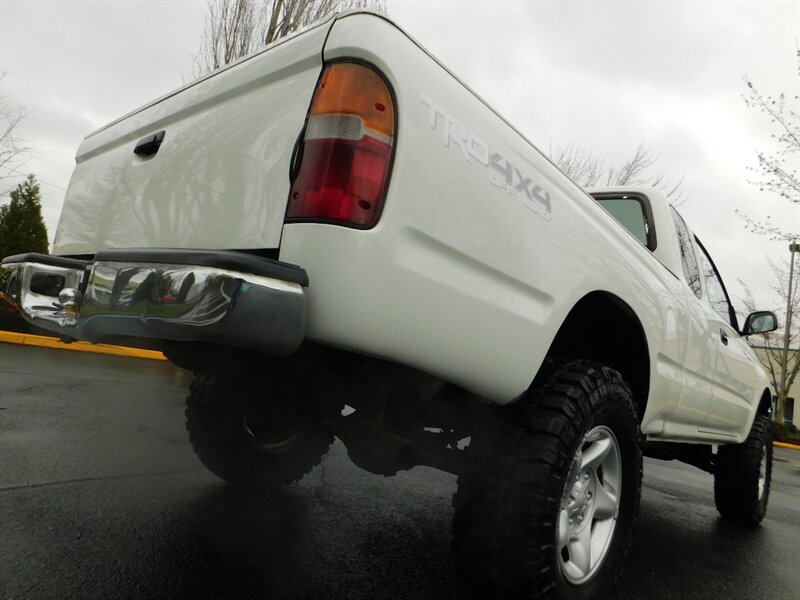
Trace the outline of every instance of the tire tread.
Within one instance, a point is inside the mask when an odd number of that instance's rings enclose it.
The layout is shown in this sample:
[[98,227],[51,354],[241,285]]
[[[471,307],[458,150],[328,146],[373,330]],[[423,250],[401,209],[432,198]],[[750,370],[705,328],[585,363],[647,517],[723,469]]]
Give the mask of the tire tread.
[[578,442],[586,431],[581,425],[591,422],[593,415],[609,410],[608,396],[621,403],[635,434],[635,492],[632,499],[630,528],[624,532],[610,577],[606,577],[598,597],[607,597],[619,574],[632,537],[632,529],[639,503],[642,466],[636,410],[628,387],[616,371],[588,361],[567,362],[555,360],[546,364],[529,392],[522,400],[500,410],[495,421],[470,443],[472,468],[460,477],[454,500],[453,547],[461,592],[483,598],[556,598],[558,593],[554,541],[559,492]]

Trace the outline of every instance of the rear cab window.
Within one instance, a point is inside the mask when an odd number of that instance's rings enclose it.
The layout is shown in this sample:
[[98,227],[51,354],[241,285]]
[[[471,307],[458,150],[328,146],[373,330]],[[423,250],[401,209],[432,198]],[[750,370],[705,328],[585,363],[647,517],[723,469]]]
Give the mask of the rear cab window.
[[598,193],[593,195],[594,199],[639,241],[652,252],[656,249],[656,237],[652,214],[649,203],[646,197],[635,194]]

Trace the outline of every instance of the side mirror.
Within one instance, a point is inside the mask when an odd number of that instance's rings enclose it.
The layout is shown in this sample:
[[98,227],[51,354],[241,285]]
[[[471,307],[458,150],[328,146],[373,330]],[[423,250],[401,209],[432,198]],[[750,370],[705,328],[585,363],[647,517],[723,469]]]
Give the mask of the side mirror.
[[772,332],[778,328],[778,321],[775,313],[768,311],[760,311],[749,314],[745,321],[742,333],[743,337],[755,334]]

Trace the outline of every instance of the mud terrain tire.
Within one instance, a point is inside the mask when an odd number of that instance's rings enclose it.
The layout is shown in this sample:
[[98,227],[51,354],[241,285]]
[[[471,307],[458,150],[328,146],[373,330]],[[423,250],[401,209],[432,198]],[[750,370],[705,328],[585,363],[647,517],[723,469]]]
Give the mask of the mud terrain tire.
[[192,446],[203,464],[214,474],[232,484],[256,488],[287,484],[298,480],[318,464],[335,438],[317,420],[288,390],[279,385],[272,385],[267,389],[253,382],[243,382],[200,373],[193,381],[186,402],[186,426]]
[[484,431],[476,433],[469,446],[471,468],[459,477],[457,493],[454,497],[453,545],[460,591],[467,597],[581,599],[610,597],[628,551],[639,506],[642,468],[639,426],[630,390],[618,372],[589,361],[575,361],[559,365],[548,365],[525,398],[503,409]]

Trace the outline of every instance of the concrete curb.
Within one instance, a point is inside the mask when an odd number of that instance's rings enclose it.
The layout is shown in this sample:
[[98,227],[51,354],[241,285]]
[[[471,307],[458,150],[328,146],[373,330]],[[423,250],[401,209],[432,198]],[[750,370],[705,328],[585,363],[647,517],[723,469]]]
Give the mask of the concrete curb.
[[0,343],[10,343],[84,352],[158,360],[167,360],[161,352],[103,344],[93,344],[85,342],[74,342],[67,344],[56,338],[30,334],[23,334],[14,332],[0,331]]
[[783,442],[775,441],[773,441],[773,445],[779,447],[800,451],[800,445],[796,445]]

